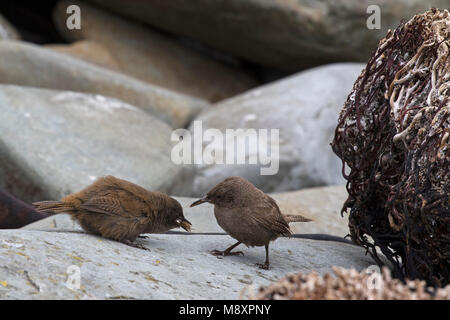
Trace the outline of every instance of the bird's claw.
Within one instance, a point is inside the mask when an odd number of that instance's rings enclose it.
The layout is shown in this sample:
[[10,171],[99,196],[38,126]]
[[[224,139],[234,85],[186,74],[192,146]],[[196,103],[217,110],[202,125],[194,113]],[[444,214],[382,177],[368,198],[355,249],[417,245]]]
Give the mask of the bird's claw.
[[228,251],[229,252],[225,251],[214,250],[210,251],[211,254],[218,257],[218,258],[226,256],[244,256],[244,253],[241,251],[236,251],[232,252]]
[[127,240],[123,242],[125,244],[132,247],[142,249],[148,251],[150,251],[150,249],[146,248],[144,245],[132,242],[128,240]]
[[219,258],[224,256],[224,251],[214,250],[210,251],[211,254],[218,257]]
[[269,264],[267,263],[262,264],[258,263],[254,264],[259,267],[261,269],[268,270],[269,268]]
[[227,254],[225,255],[238,256],[244,256],[244,253],[242,251],[239,251],[235,252],[230,252]]
[[144,245],[140,244],[134,244],[131,246],[137,248],[142,249],[148,251],[150,251],[150,249],[146,248]]

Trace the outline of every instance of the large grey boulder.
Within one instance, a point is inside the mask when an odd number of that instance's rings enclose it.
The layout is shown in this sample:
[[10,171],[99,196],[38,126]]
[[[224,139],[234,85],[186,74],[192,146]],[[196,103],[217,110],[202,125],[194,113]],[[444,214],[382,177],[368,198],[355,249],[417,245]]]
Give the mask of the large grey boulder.
[[139,240],[151,251],[145,251],[116,242],[83,233],[71,232],[53,232],[22,230],[0,230],[0,299],[239,299],[243,290],[248,292],[280,279],[288,273],[317,271],[320,275],[331,271],[332,265],[362,270],[373,264],[370,258],[364,254],[364,250],[357,246],[336,242],[280,238],[271,245],[271,269],[262,271],[254,265],[264,260],[264,248],[241,248],[246,256],[234,256],[218,259],[208,253],[213,249],[221,249],[233,243],[232,239],[227,236],[217,235],[150,235],[149,239]]
[[[203,137],[203,155],[209,145],[213,145],[224,154],[224,160],[233,149],[228,143],[231,139],[224,143],[227,129],[245,129],[266,130],[269,138],[272,130],[279,130],[279,155],[273,151],[269,152],[274,170],[278,159],[280,169],[273,175],[262,175],[261,167],[269,167],[260,161],[256,164],[249,164],[251,156],[256,156],[261,160],[259,153],[263,150],[258,145],[245,149],[245,164],[221,164],[204,162],[200,164],[185,165],[187,173],[183,181],[173,186],[171,194],[183,196],[202,196],[216,184],[229,176],[236,175],[247,179],[265,192],[280,192],[314,186],[344,184],[341,171],[342,163],[332,151],[330,146],[340,110],[364,65],[353,63],[327,65],[304,71],[289,77],[254,89],[216,104],[196,117],[190,127],[190,134],[194,141],[196,132],[204,133],[209,129],[219,129],[224,139],[220,141],[215,140],[214,144]],[[245,131],[238,135],[245,137]],[[196,149],[192,148],[194,154]]]
[[[89,40],[101,45],[109,51],[120,71],[144,81],[179,92],[198,97],[210,101],[222,100],[247,90],[251,87],[256,85],[255,81],[242,72],[214,61],[178,44],[175,40],[162,33],[138,23],[124,19],[119,16],[97,8],[84,2],[68,0],[59,2],[54,9],[54,21],[59,31],[67,40],[72,41],[83,39]],[[67,16],[66,9],[71,5],[79,5],[82,16],[82,28],[78,30],[69,30],[66,25]]]
[[0,186],[25,201],[56,199],[79,190],[92,183],[97,177],[109,174],[137,183],[149,189],[166,191],[168,184],[173,183],[181,170],[170,161],[169,140],[171,129],[168,125],[137,108],[118,100],[101,96],[64,91],[57,91],[7,85],[0,85]]
[[[306,223],[291,223],[290,227],[294,234],[326,234],[342,238],[346,236],[349,232],[347,215],[341,218],[340,210],[348,195],[345,186],[333,186],[329,187],[314,188],[291,192],[284,193],[270,194],[275,199],[283,214],[300,214],[314,221]],[[204,204],[200,206],[189,207],[197,198],[179,197],[175,197],[182,205],[185,217],[193,224],[192,228],[192,232],[197,233],[224,233],[224,230],[218,225],[214,216],[213,207],[211,204]],[[70,218],[69,214],[58,214],[30,224],[24,227],[24,229],[35,230],[55,230],[78,231],[82,230],[80,226]]]
[[[175,0],[168,1],[154,0],[129,0],[125,7],[122,0],[90,0],[116,12],[174,33],[195,38],[209,45],[229,52],[255,62],[295,72],[301,68],[332,62],[345,61],[366,61],[379,40],[385,35],[388,29],[395,29],[402,19],[408,19],[416,13],[420,13],[432,7],[449,8],[449,0],[342,0],[338,1],[322,0],[199,0],[195,1]],[[370,5],[378,5],[381,14],[380,29],[368,29],[367,21],[374,11],[366,12]]]
[[24,42],[0,40],[0,83],[4,83],[63,90],[67,90],[104,95],[114,97],[141,108],[156,117],[177,128],[186,125],[192,117],[208,104],[204,100],[195,98],[170,91],[105,68],[101,67],[67,55]]

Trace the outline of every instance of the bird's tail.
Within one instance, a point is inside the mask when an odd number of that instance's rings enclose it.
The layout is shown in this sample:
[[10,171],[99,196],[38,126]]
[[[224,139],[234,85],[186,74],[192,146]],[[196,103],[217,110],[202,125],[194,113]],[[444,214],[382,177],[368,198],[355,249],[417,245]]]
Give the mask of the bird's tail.
[[283,216],[287,223],[295,222],[309,222],[314,220],[312,220],[307,218],[301,215],[285,215]]
[[44,213],[55,214],[73,211],[73,207],[72,207],[66,203],[61,201],[42,201],[40,202],[34,202],[33,205],[36,209],[36,210]]

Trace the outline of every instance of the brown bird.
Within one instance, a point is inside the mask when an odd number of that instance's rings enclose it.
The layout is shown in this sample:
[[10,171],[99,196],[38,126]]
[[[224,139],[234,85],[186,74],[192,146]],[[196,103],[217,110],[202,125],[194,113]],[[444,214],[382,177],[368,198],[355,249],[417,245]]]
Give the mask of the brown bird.
[[184,218],[183,210],[178,201],[163,193],[150,191],[130,182],[110,176],[106,176],[99,179],[91,185],[77,193],[66,196],[59,201],[45,201],[33,203],[37,210],[46,213],[69,213],[73,219],[79,223],[85,231],[118,241],[134,247],[145,249],[145,247],[134,243],[135,239],[142,233],[162,233],[174,228],[181,227],[189,232],[192,224]]
[[218,184],[208,192],[206,196],[192,203],[191,207],[207,202],[214,204],[214,214],[218,223],[227,233],[239,241],[224,251],[214,250],[210,252],[215,256],[243,255],[243,252],[230,252],[237,246],[242,243],[248,246],[265,246],[266,254],[266,259],[264,264],[257,264],[261,269],[269,269],[269,243],[282,235],[288,236],[292,233],[288,224],[290,222],[307,222],[311,220],[299,215],[282,215],[279,208],[274,199],[269,196],[257,188],[247,180],[241,177],[229,177]]

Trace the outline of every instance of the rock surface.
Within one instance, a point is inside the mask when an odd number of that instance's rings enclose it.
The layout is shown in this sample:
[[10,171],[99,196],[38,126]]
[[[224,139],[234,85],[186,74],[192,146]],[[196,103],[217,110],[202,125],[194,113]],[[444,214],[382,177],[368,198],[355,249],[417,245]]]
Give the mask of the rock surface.
[[0,13],[0,40],[5,39],[20,39],[20,36],[17,30],[11,25],[9,21],[6,20],[4,16]]
[[73,220],[71,218],[69,214],[56,214],[38,221],[34,222],[22,227],[22,229],[30,230],[51,231],[69,231],[71,232],[76,231],[83,232],[83,230],[79,224]]
[[70,193],[78,191],[93,182],[97,177],[109,174],[137,183],[146,188],[165,191],[167,183],[173,183],[180,170],[171,162],[168,148],[171,130],[169,126],[137,108],[117,100],[101,96],[6,85],[0,85],[0,186],[9,191],[20,199],[30,202],[34,200],[57,199]]
[[[312,222],[306,223],[291,223],[290,226],[292,231],[297,234],[326,234],[344,238],[349,232],[347,215],[340,217],[340,209],[348,195],[344,186],[333,186],[331,187],[304,189],[299,191],[285,193],[271,194],[277,202],[283,214],[301,214],[313,220]],[[192,232],[197,233],[224,233],[224,230],[218,225],[214,216],[213,206],[209,204],[205,204],[191,208],[189,207],[197,198],[175,197],[182,205],[185,217],[193,224]],[[24,229],[35,230],[61,230],[82,231],[81,227],[66,214],[59,214],[48,218],[35,222],[24,227]]]
[[[242,248],[246,256],[235,256],[218,259],[207,252],[213,249],[221,248],[233,242],[227,236],[195,235],[151,235],[148,239],[140,240],[150,251],[130,247],[117,242],[82,233],[71,233],[19,230],[0,230],[0,256],[4,258],[0,262],[0,299],[239,299],[243,289],[250,285],[254,288],[267,285],[272,281],[280,280],[286,273],[317,271],[320,275],[330,271],[332,266],[338,266],[360,270],[365,269],[372,264],[370,257],[364,255],[364,250],[356,246],[340,243],[300,239],[279,239],[271,245],[271,270],[260,270],[254,264],[263,260],[265,255],[263,248]],[[80,289],[75,289],[76,281],[72,281],[79,267]],[[74,289],[67,286],[68,281]]]
[[[117,63],[121,72],[135,77],[143,81],[210,101],[222,100],[247,90],[256,85],[255,81],[242,72],[214,61],[178,44],[175,40],[149,27],[145,27],[130,20],[126,20],[117,15],[109,13],[105,10],[100,10],[95,7],[83,2],[69,0],[71,1],[60,1],[54,9],[54,21],[60,32],[67,40],[72,41],[82,39],[88,39],[107,48]],[[68,6],[75,4],[81,8],[83,27],[79,30],[69,30],[66,26],[67,15],[66,10]],[[95,57],[95,52],[90,55]]]
[[[342,61],[366,61],[379,39],[385,35],[388,29],[395,29],[403,18],[407,19],[416,13],[420,13],[432,7],[449,8],[448,0],[399,0],[395,1],[375,0],[345,0],[337,1],[321,0],[317,1],[305,0],[249,0],[245,1],[239,0],[217,1],[206,0],[196,1],[174,0],[169,1],[151,0],[129,0],[125,7],[121,0],[91,0],[119,13],[180,35],[192,37],[212,46],[245,58],[251,61],[290,71],[296,71],[303,68],[326,63]],[[374,11],[367,12],[369,5],[378,5],[381,13],[380,25],[381,29],[367,29],[367,21]]]
[[34,45],[23,42],[6,40],[0,42],[0,83],[4,83],[63,90],[67,90],[99,94],[116,98],[141,108],[151,114],[176,127],[183,127],[196,114],[207,105],[206,101],[177,93],[140,81],[136,79],[60,53]]
[[[171,194],[183,196],[202,196],[216,184],[229,176],[236,175],[247,179],[265,192],[278,192],[322,185],[342,184],[341,162],[331,149],[329,145],[333,137],[339,113],[342,106],[363,66],[362,64],[345,63],[328,65],[308,70],[270,84],[262,86],[245,93],[218,103],[199,115],[195,120],[201,121],[203,133],[210,128],[218,129],[225,137],[226,129],[267,129],[269,137],[272,129],[279,129],[279,157],[272,153],[273,160],[279,159],[279,172],[275,175],[261,175],[261,168],[268,165],[249,164],[250,156],[257,155],[261,148],[246,149],[245,165],[231,164],[215,164],[185,165],[189,173],[182,182],[178,182],[171,190]],[[215,145],[223,152],[225,159],[232,148],[224,145],[223,141],[214,141]],[[190,127],[191,137],[195,134],[195,122]],[[203,144],[203,152],[211,142],[206,140]]]

